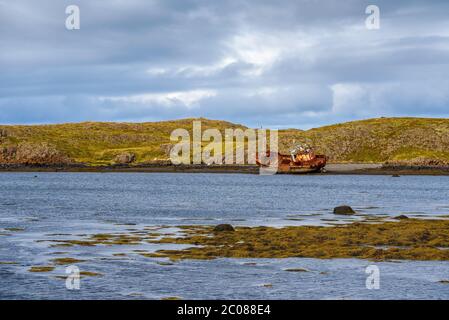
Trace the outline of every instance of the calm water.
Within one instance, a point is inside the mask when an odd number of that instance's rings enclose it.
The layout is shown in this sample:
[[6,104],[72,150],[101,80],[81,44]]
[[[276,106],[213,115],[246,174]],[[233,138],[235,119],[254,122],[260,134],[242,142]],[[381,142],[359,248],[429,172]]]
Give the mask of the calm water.
[[[155,299],[171,296],[196,299],[207,298],[234,299],[307,299],[434,298],[449,299],[449,285],[438,282],[449,278],[449,262],[386,262],[377,264],[381,272],[381,290],[367,290],[365,268],[373,262],[351,259],[324,260],[312,259],[219,259],[211,261],[184,261],[169,265],[158,264],[161,260],[144,258],[133,250],[153,251],[160,249],[160,245],[148,244],[140,246],[53,247],[43,240],[72,239],[96,233],[139,231],[146,227],[164,226],[163,231],[169,233],[176,231],[173,226],[185,224],[207,224],[230,223],[234,225],[326,225],[363,219],[365,215],[394,216],[402,214],[418,217],[435,217],[449,214],[449,177],[405,176],[398,178],[387,176],[276,176],[204,174],[64,173],[0,173],[0,299],[107,299],[111,298],[126,299],[146,298]],[[80,290],[71,291],[66,289],[64,280],[57,277],[65,276],[65,267],[61,266],[49,273],[29,273],[30,266],[45,265],[55,257],[71,257],[88,261],[76,264],[81,270],[103,273],[102,277],[82,278]],[[336,218],[332,213],[333,206],[349,204],[360,214],[352,217]],[[311,271],[302,273],[287,272],[283,269],[301,267]],[[116,256],[117,253],[127,253],[127,256]],[[62,256],[54,253],[65,252]]]

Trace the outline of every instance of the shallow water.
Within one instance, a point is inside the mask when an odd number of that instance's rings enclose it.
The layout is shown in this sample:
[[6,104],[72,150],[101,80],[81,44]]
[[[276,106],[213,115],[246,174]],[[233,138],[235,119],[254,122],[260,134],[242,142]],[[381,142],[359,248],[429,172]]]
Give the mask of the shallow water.
[[[380,290],[368,290],[365,286],[366,277],[365,268],[373,262],[353,259],[321,260],[317,259],[219,259],[211,261],[183,261],[168,265],[160,265],[161,259],[142,257],[136,250],[153,251],[174,246],[148,244],[133,246],[55,247],[41,240],[73,239],[96,233],[121,233],[141,230],[146,227],[167,226],[158,232],[174,233],[176,229],[166,227],[187,224],[207,224],[230,223],[234,225],[324,225],[364,219],[366,215],[377,216],[396,216],[402,214],[418,217],[433,217],[449,215],[449,177],[409,176],[394,178],[387,176],[347,176],[341,175],[267,176],[231,174],[107,173],[0,173],[0,299],[111,299],[161,298],[171,296],[196,299],[206,298],[235,299],[239,298],[256,299],[366,299],[449,298],[449,285],[438,281],[449,278],[449,262],[385,262],[376,264],[381,270]],[[50,273],[31,273],[27,270],[32,266],[49,264],[49,260],[57,257],[69,257],[87,260],[76,264],[82,271],[100,272],[103,276],[81,278],[81,290],[66,290],[64,279],[54,278],[65,276],[65,266],[58,266]],[[332,214],[333,206],[350,204],[359,214],[351,217],[337,217]],[[286,272],[286,268],[306,268],[309,272]],[[124,252],[127,256],[113,256]]]

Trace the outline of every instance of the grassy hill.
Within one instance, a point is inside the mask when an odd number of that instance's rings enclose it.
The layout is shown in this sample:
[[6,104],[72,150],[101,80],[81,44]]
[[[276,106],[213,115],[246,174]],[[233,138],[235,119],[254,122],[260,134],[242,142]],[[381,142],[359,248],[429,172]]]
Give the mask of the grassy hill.
[[[69,160],[94,165],[114,164],[118,155],[131,154],[135,155],[135,164],[167,159],[167,146],[170,142],[170,133],[177,128],[185,128],[191,133],[193,119],[182,119],[184,120],[141,123],[113,123],[91,122],[68,124],[25,126],[0,126],[0,163],[63,163]],[[223,132],[227,128],[243,128],[245,127],[227,122],[204,119],[197,119],[202,121],[202,131],[211,128],[216,128]],[[12,148],[12,152],[7,151]]]
[[309,140],[316,147],[318,152],[328,155],[331,161],[346,162],[402,162],[416,164],[437,164],[449,162],[449,119],[409,118],[380,118],[350,122],[317,128],[306,131],[300,131],[290,130],[281,132],[281,143],[284,148],[296,139],[300,141],[304,139]]
[[[124,157],[135,163],[144,163],[167,159],[170,145],[170,133],[177,128],[185,128],[191,132],[193,119],[145,123],[104,123],[92,122],[69,124],[25,126],[0,126],[0,163],[18,163],[22,164],[79,162],[94,165],[111,164]],[[280,150],[286,152],[294,143],[307,142],[313,145],[318,152],[327,154],[332,162],[368,162],[403,161],[408,163],[425,164],[449,163],[449,119],[401,118],[380,118],[339,124],[317,128],[305,131],[293,129],[280,131]],[[201,119],[203,129],[216,128],[223,132],[225,128],[245,128],[244,126],[216,120]]]

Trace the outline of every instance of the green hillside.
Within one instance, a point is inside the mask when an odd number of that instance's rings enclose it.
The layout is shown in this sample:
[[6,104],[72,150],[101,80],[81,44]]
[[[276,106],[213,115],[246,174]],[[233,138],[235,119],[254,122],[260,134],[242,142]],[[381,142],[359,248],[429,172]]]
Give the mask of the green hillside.
[[318,152],[328,155],[331,161],[348,162],[403,162],[417,164],[434,164],[449,163],[449,119],[409,118],[379,118],[366,120],[350,122],[317,128],[306,131],[289,130],[281,132],[281,143],[284,148],[294,141],[309,140],[316,147]]
[[[191,133],[193,119],[181,119],[183,120],[141,123],[108,123],[92,122],[68,124],[25,126],[0,126],[0,163],[62,163],[70,161],[96,165],[112,164],[116,162],[117,156],[131,154],[135,157],[134,163],[144,163],[167,159],[170,142],[170,133],[177,128],[185,128]],[[203,130],[210,128],[216,128],[223,132],[227,128],[243,128],[245,127],[227,122],[204,119],[196,119],[201,121]]]
[[[93,165],[111,164],[119,162],[146,163],[168,159],[168,151],[171,145],[169,138],[171,132],[177,128],[185,128],[191,132],[193,119],[145,123],[105,123],[91,122],[71,124],[21,126],[0,126],[0,164],[43,164],[77,162]],[[280,150],[286,152],[294,143],[307,142],[313,145],[319,153],[324,153],[334,162],[384,162],[389,161],[420,164],[440,164],[449,163],[449,119],[399,118],[379,118],[345,123],[322,127],[304,131],[293,129],[280,131]],[[223,121],[201,119],[203,129],[216,128],[223,132],[225,128],[246,128],[242,126]]]

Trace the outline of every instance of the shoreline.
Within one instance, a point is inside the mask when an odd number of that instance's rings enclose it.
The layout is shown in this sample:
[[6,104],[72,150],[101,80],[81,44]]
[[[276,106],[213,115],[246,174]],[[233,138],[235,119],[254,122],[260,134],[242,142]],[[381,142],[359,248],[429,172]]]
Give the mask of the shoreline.
[[[82,164],[64,165],[3,165],[0,165],[0,172],[72,172],[111,173],[214,173],[259,174],[259,167],[254,165],[181,165],[153,164],[131,165],[120,165],[90,166]],[[295,174],[298,175],[400,175],[426,175],[449,176],[449,166],[418,166],[396,165],[389,165],[365,163],[330,163],[325,168],[325,172]]]

